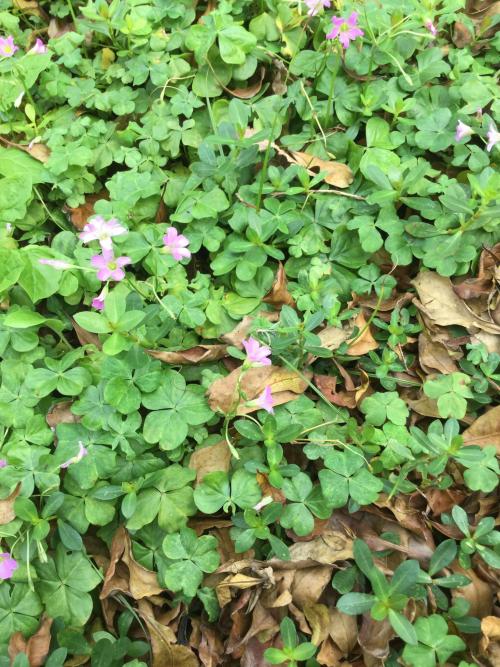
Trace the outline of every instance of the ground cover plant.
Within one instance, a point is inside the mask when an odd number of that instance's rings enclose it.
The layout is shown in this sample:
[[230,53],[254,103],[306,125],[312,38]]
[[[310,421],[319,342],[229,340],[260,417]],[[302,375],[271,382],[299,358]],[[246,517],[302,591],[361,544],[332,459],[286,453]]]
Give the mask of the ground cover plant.
[[499,2],[475,0],[209,0],[0,0],[0,667],[120,666],[377,667],[494,666],[500,662],[498,480],[500,353],[500,175],[500,105],[498,95]]

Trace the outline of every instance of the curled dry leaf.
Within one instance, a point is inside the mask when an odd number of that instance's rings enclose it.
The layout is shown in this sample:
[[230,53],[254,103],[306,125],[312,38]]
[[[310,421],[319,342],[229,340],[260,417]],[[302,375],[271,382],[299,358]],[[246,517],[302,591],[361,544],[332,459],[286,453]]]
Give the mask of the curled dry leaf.
[[222,440],[216,444],[198,448],[192,453],[188,467],[196,471],[196,484],[200,483],[205,475],[211,472],[220,471],[226,472],[230,469],[231,453],[225,440]]
[[460,283],[452,286],[455,292],[463,300],[473,299],[490,293],[494,286],[496,278],[496,270],[500,262],[500,243],[493,247],[483,249],[480,256],[478,274],[476,278],[469,278]]
[[231,89],[223,86],[224,90],[231,95],[240,99],[250,99],[259,93],[262,88],[262,86],[265,74],[265,68],[261,66],[259,75],[259,79],[254,83],[245,88],[241,88]]
[[40,6],[37,0],[13,0],[13,6],[21,11],[25,14],[37,16],[47,22],[49,18],[47,14]]
[[481,621],[481,631],[483,636],[480,642],[480,648],[481,654],[488,657],[492,665],[496,665],[500,664],[500,618],[493,616],[485,616]]
[[152,667],[199,667],[200,664],[195,654],[190,648],[176,643],[177,639],[172,629],[155,618],[152,606],[145,600],[139,600],[139,613],[146,626],[150,636],[153,658],[152,663]]
[[347,354],[350,356],[361,356],[372,350],[377,349],[379,345],[374,338],[370,327],[367,323],[362,311],[360,311],[354,320],[354,325],[360,331],[348,346]]
[[287,288],[286,274],[283,266],[280,261],[278,270],[276,275],[275,280],[269,293],[264,297],[263,301],[281,309],[281,306],[286,305],[294,306],[295,303]]
[[341,188],[347,188],[353,181],[353,173],[349,166],[340,162],[324,160],[310,154],[298,151],[290,151],[291,160],[290,161],[306,168],[313,173],[322,172],[326,172],[325,182],[333,186]]
[[[435,371],[445,374],[453,373],[459,369],[450,355],[450,350],[442,343],[438,341],[434,341],[424,333],[420,333],[418,340],[418,348],[420,367],[427,373],[431,373]],[[460,352],[456,352],[456,356],[462,356]]]
[[453,589],[452,594],[453,599],[462,597],[466,599],[470,604],[468,615],[480,618],[487,616],[491,613],[493,602],[493,592],[489,584],[477,576],[473,569],[465,570],[456,563],[451,564],[452,572],[464,575],[472,582],[464,587]]
[[71,221],[75,228],[81,231],[91,216],[95,214],[94,206],[97,201],[104,199],[108,199],[109,197],[107,190],[102,190],[101,192],[87,195],[84,203],[77,207],[67,209],[70,213]]
[[72,413],[71,408],[73,401],[63,401],[55,404],[51,407],[46,417],[46,421],[49,427],[54,428],[61,423],[77,423],[80,421],[81,417]]
[[26,148],[26,152],[27,152],[34,158],[43,163],[45,163],[49,160],[51,153],[50,149],[44,144],[40,143],[36,143],[32,145],[30,145]]
[[53,619],[44,616],[37,632],[26,641],[21,632],[15,632],[10,638],[8,648],[8,654],[13,663],[18,654],[23,653],[27,656],[30,667],[41,667],[45,663],[45,659],[49,651],[51,636],[50,630],[52,625]]
[[207,345],[201,344],[187,350],[179,351],[155,350],[146,350],[151,357],[170,364],[198,364],[218,360],[227,356],[227,346],[222,344]]
[[358,638],[359,644],[363,650],[365,665],[372,667],[380,665],[380,661],[385,659],[389,653],[389,643],[395,634],[388,620],[379,621],[373,620],[369,614],[364,614],[361,627]]
[[482,447],[490,445],[495,445],[497,449],[497,454],[500,455],[500,406],[496,406],[486,412],[480,417],[468,428],[463,432],[464,445],[478,445]]
[[101,601],[117,591],[127,594],[138,600],[161,593],[164,589],[159,586],[156,573],[145,568],[136,561],[132,554],[130,537],[125,528],[120,526],[114,536],[111,546],[110,562],[105,577],[100,595]]
[[311,603],[305,604],[302,610],[309,625],[312,631],[311,642],[317,646],[325,640],[329,634],[330,618],[329,609],[325,604]]
[[[255,321],[256,316],[250,316],[246,315],[234,329],[221,337],[223,341],[230,345],[238,347],[242,347],[242,341],[247,337],[251,330]],[[260,311],[257,316],[266,319],[270,322],[276,322],[279,318],[279,313],[275,312]]]
[[[276,366],[263,367],[251,368],[244,373],[241,381],[240,388],[249,401],[256,399],[262,392],[266,386],[270,386],[275,406],[295,399],[307,389],[307,382],[299,375],[293,371]],[[207,392],[209,404],[212,410],[228,413],[234,409],[238,400],[237,383],[242,372],[241,368],[237,368],[228,375],[213,382]],[[247,414],[258,409],[258,407],[246,405],[242,399],[237,406],[237,414]],[[308,378],[312,374],[303,374]]]
[[432,271],[421,271],[413,281],[418,294],[419,300],[413,300],[416,306],[435,323],[442,326],[457,325],[462,326],[469,330],[483,330],[495,334],[500,334],[500,326],[492,321],[480,317],[471,311],[455,292],[451,280]]
[[21,483],[20,481],[12,492],[7,498],[0,500],[0,525],[4,525],[9,523],[15,519],[14,503],[20,492],[21,488]]

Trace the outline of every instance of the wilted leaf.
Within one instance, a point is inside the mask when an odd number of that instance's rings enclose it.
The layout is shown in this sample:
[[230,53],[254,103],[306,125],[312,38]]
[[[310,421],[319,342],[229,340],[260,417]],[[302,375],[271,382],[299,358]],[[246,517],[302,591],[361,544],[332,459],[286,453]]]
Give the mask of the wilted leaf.
[[490,445],[496,445],[498,455],[500,455],[500,406],[496,406],[486,412],[481,416],[468,428],[463,433],[464,444],[469,445],[477,445],[483,447]]
[[263,301],[271,304],[276,307],[280,307],[286,305],[294,306],[295,304],[293,299],[287,288],[286,274],[283,266],[280,261],[278,270],[276,275],[275,280],[269,293],[264,297]]
[[230,466],[231,454],[226,441],[222,440],[216,444],[198,448],[192,453],[189,463],[189,468],[196,470],[196,483],[199,484],[205,475],[211,472],[218,471],[228,472]]
[[453,36],[453,42],[457,47],[461,49],[465,47],[466,45],[471,43],[473,37],[469,29],[465,25],[465,24],[457,20],[454,25]]
[[13,6],[21,11],[26,14],[31,15],[37,16],[45,20],[48,20],[48,16],[45,11],[41,8],[36,0],[13,0]]
[[135,560],[132,555],[130,538],[128,533],[123,526],[120,526],[114,535],[111,547],[110,563],[105,577],[99,599],[105,599],[117,590],[131,596],[137,600],[157,594],[165,590],[159,586],[156,573],[146,569]]
[[318,563],[331,565],[336,562],[352,558],[353,554],[352,550],[353,540],[343,532],[334,530],[325,529],[320,536],[308,541],[295,543],[290,548],[290,552],[292,561],[305,561],[310,560]]
[[463,597],[470,603],[470,607],[468,611],[468,615],[480,618],[487,616],[491,613],[493,602],[493,592],[490,585],[476,575],[475,571],[471,569],[465,570],[454,562],[451,567],[454,573],[464,575],[472,582],[466,586],[454,589],[452,593],[453,598],[458,598]]
[[20,653],[24,653],[28,659],[30,667],[41,667],[45,663],[45,659],[49,651],[51,636],[50,630],[52,625],[53,619],[44,616],[37,632],[26,641],[21,632],[15,632],[10,638],[8,649],[10,660],[14,661],[16,656]]
[[[266,386],[270,386],[275,406],[295,399],[306,390],[308,384],[296,372],[276,366],[251,368],[244,373],[240,387],[241,391],[246,395],[248,402],[256,399],[262,392]],[[237,368],[225,377],[218,379],[210,385],[208,392],[208,401],[212,411],[221,411],[227,414],[235,408],[238,400],[237,387],[237,382],[241,374],[241,368]],[[260,408],[253,406],[247,406],[243,400],[239,402],[236,414],[247,414]]]
[[500,664],[500,618],[493,616],[485,616],[481,621],[481,631],[483,636],[480,642],[480,652],[488,657],[492,665],[496,665]]
[[495,279],[495,271],[499,262],[498,257],[500,257],[500,243],[491,248],[485,248],[481,253],[479,263],[478,274],[476,278],[469,278],[460,283],[452,286],[455,292],[460,298],[465,300],[477,298],[485,294],[489,294],[494,287]]
[[27,146],[26,150],[32,157],[38,160],[43,163],[45,163],[49,160],[51,153],[50,149],[44,144],[36,143],[31,146]]
[[259,93],[262,87],[263,80],[265,75],[265,68],[261,66],[259,79],[254,83],[250,85],[245,88],[241,88],[231,89],[223,86],[224,90],[233,96],[242,99],[250,99]]
[[102,349],[102,345],[97,334],[92,333],[87,331],[79,325],[77,323],[75,320],[71,319],[72,325],[79,341],[82,346],[90,344],[94,345],[98,350]]
[[361,356],[372,350],[377,349],[379,345],[373,336],[369,325],[368,327],[363,313],[360,311],[354,320],[354,325],[358,328],[359,332],[352,342],[349,344],[347,352],[348,356]]
[[0,525],[4,525],[11,522],[15,519],[14,505],[15,501],[19,494],[21,489],[21,481],[16,486],[13,492],[6,498],[0,501]]
[[73,401],[63,401],[55,404],[51,407],[46,417],[46,421],[50,428],[54,428],[61,423],[76,423],[80,421],[81,417],[72,413],[71,408]]
[[329,609],[325,604],[310,603],[305,605],[302,610],[307,620],[312,631],[311,642],[317,646],[326,639],[329,633],[330,619]]
[[421,368],[427,373],[431,373],[437,370],[445,375],[459,370],[457,366],[451,357],[448,349],[445,345],[438,341],[434,341],[424,333],[420,333],[418,340],[418,344],[419,360]]
[[330,636],[344,655],[348,655],[356,645],[358,632],[357,626],[356,617],[345,614],[335,608],[329,607],[329,614],[330,616],[329,631]]
[[102,199],[108,199],[109,197],[107,190],[102,190],[101,192],[87,195],[84,203],[77,207],[68,209],[70,213],[71,221],[75,228],[81,231],[87,222],[89,218],[95,214],[94,206],[96,202]]
[[187,350],[179,351],[153,350],[147,350],[148,355],[166,363],[178,365],[179,364],[198,364],[221,359],[227,356],[227,346],[222,344],[208,345],[201,344]]
[[314,170],[327,173],[324,179],[327,184],[342,188],[347,188],[353,181],[353,174],[349,166],[340,162],[324,160],[304,152],[294,151],[290,152],[292,162],[305,167],[314,174]]
[[450,279],[430,271],[421,271],[413,281],[420,301],[415,300],[415,305],[435,323],[442,326],[459,325],[469,329],[481,329],[488,332],[498,334],[500,333],[500,326],[489,320],[481,318],[471,311],[455,292]]

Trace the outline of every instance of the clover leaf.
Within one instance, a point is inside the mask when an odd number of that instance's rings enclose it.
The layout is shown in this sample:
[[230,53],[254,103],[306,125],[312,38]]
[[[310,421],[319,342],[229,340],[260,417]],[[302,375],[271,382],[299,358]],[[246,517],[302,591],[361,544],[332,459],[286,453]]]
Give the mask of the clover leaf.
[[331,510],[318,485],[314,486],[309,476],[302,472],[298,472],[292,479],[285,479],[283,483],[283,491],[287,500],[292,502],[287,502],[280,519],[280,524],[285,528],[290,528],[299,536],[305,536],[312,532],[314,525],[314,516],[324,520],[331,515]]
[[464,650],[466,647],[465,643],[461,638],[454,635],[448,635],[448,628],[445,618],[436,614],[434,614],[426,618],[420,616],[416,621],[414,627],[416,631],[419,645],[413,646],[408,645],[404,647],[403,658],[407,664],[413,667],[435,667],[436,661],[440,664],[445,663],[452,654]]
[[249,509],[259,502],[262,496],[261,490],[255,476],[243,469],[237,469],[231,477],[226,472],[216,472],[208,473],[194,491],[194,501],[199,510],[207,514],[211,514],[223,509],[227,511],[237,506],[242,509]]
[[323,494],[330,506],[334,508],[344,507],[350,497],[360,505],[365,505],[375,502],[383,488],[382,480],[370,473],[361,452],[350,448],[342,452],[332,451],[326,456],[324,462],[327,469],[321,470],[318,474]]

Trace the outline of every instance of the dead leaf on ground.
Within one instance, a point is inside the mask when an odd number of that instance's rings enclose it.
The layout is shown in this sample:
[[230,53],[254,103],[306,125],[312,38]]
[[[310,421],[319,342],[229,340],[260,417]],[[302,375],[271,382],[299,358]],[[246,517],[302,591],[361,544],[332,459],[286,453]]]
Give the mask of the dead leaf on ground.
[[475,571],[471,569],[465,570],[456,563],[454,563],[449,567],[454,572],[468,577],[471,581],[469,585],[459,588],[453,589],[452,594],[453,599],[463,597],[470,603],[470,607],[468,611],[468,615],[480,618],[487,616],[491,613],[493,602],[493,592],[490,585],[476,575]]
[[335,643],[345,656],[349,654],[356,646],[358,633],[356,617],[348,615],[330,606],[329,611],[330,620],[329,627],[329,634]]
[[30,667],[41,667],[45,663],[45,659],[49,651],[51,636],[50,630],[54,619],[44,616],[37,632],[26,641],[21,632],[15,632],[10,638],[8,648],[9,657],[13,663],[18,654],[23,653],[27,656]]
[[51,153],[50,149],[44,144],[40,143],[34,143],[36,144],[26,146],[26,152],[30,154],[34,158],[43,163],[45,163],[49,160]]
[[[246,395],[248,401],[254,401],[263,391],[266,386],[270,387],[273,395],[274,405],[280,405],[295,399],[304,392],[308,385],[296,372],[276,366],[264,366],[250,369],[244,373],[240,387],[241,391]],[[228,375],[213,382],[207,392],[209,405],[213,411],[221,411],[226,414],[232,411],[238,399],[237,390],[237,382],[242,372],[241,368],[237,368]],[[259,407],[246,405],[242,400],[237,407],[237,414],[246,414],[256,411]],[[311,377],[310,373],[303,376]]]
[[26,14],[31,15],[38,16],[45,21],[49,21],[49,17],[45,11],[41,8],[36,0],[13,0],[13,6],[17,9]]
[[369,614],[363,614],[363,618],[361,627],[358,638],[359,644],[363,651],[366,666],[378,665],[389,655],[389,643],[395,634],[388,620],[379,621],[373,620]]
[[231,95],[240,99],[250,99],[259,93],[262,88],[262,86],[265,74],[265,68],[261,66],[260,70],[259,79],[254,83],[245,88],[241,88],[231,89],[223,86],[224,90]]
[[95,345],[96,348],[100,350],[102,349],[102,344],[99,339],[98,335],[87,331],[79,325],[77,324],[75,320],[71,319],[72,325],[75,331],[77,337],[79,341],[82,346],[90,344]]
[[136,561],[132,554],[130,537],[125,528],[121,525],[114,535],[111,547],[110,563],[106,573],[99,599],[104,599],[118,591],[131,596],[136,600],[160,594],[164,589],[158,585],[157,574],[145,568]]
[[315,646],[319,646],[326,638],[329,634],[330,618],[329,609],[325,604],[311,603],[305,604],[302,610],[312,631],[311,641]]
[[431,271],[421,271],[412,282],[416,288],[419,298],[414,300],[415,305],[435,323],[442,326],[457,325],[473,330],[478,329],[500,335],[500,325],[478,316],[467,307],[465,303],[455,292],[450,279]]
[[488,657],[492,665],[498,665],[500,658],[500,618],[493,616],[485,616],[481,621],[481,631],[483,636],[480,642],[480,648],[481,654]]
[[312,540],[301,542],[297,542],[290,547],[291,561],[313,561],[322,564],[332,565],[333,563],[349,559],[353,557],[352,547],[354,540],[343,531],[333,529],[326,529],[317,537]]
[[500,263],[500,243],[491,248],[486,248],[481,252],[477,277],[473,278],[468,278],[458,284],[453,285],[454,292],[462,299],[467,300],[476,298],[486,294],[489,294],[494,287],[495,281],[495,272],[497,267]]
[[192,453],[188,467],[196,471],[196,484],[200,483],[205,475],[211,472],[218,471],[228,472],[231,460],[231,454],[226,441],[223,440],[213,445],[198,448]]
[[301,609],[305,604],[317,602],[326,587],[331,584],[332,570],[332,565],[317,565],[319,566],[297,570],[291,587],[291,591],[294,604]]
[[272,304],[273,306],[281,308],[281,306],[286,305],[294,306],[295,303],[287,288],[286,273],[282,264],[280,261],[279,266],[274,282],[270,291],[263,299],[264,302]]
[[461,49],[472,42],[473,36],[470,31],[464,23],[457,20],[454,25],[453,34],[452,38],[453,42],[457,48]]
[[72,413],[71,408],[73,401],[63,401],[55,404],[51,407],[46,417],[46,422],[50,428],[54,428],[61,423],[77,423],[80,421],[81,417]]
[[185,646],[177,644],[177,639],[172,629],[165,625],[155,618],[152,606],[145,600],[139,600],[139,614],[146,625],[150,636],[153,656],[152,667],[199,667],[200,663],[192,650]]
[[0,500],[0,525],[4,525],[9,523],[15,519],[16,515],[14,509],[14,505],[15,501],[19,494],[21,489],[21,483],[20,481],[12,492],[7,498]]
[[260,317],[264,318],[270,322],[276,322],[279,318],[279,313],[276,312],[260,311],[257,316],[245,316],[233,330],[221,336],[221,339],[228,344],[238,347],[242,347],[242,342],[249,334],[257,317]]
[[280,149],[280,154],[285,156],[289,162],[305,167],[311,173],[315,175],[319,172],[326,172],[324,179],[327,184],[340,188],[347,188],[353,181],[353,175],[352,171],[348,165],[335,161],[330,161],[322,159],[310,154],[298,151],[292,151],[288,154],[287,152]]
[[496,446],[498,455],[500,455],[500,406],[496,406],[486,412],[481,416],[468,428],[463,432],[464,445],[477,445],[481,447],[492,445]]
[[94,206],[97,201],[110,198],[107,190],[102,190],[101,192],[87,195],[84,203],[77,207],[73,208],[67,207],[70,214],[71,221],[75,228],[81,231],[87,223],[89,218],[95,214]]
[[332,327],[327,327],[318,333],[318,335],[321,341],[321,347],[331,350],[335,350],[339,348],[341,344],[348,340],[352,334],[352,328],[347,327],[343,328],[330,326]]
[[60,37],[68,32],[74,31],[74,27],[72,22],[65,22],[56,18],[51,18],[49,22],[48,29],[48,35],[50,39],[54,39]]
[[354,320],[354,325],[359,331],[353,341],[348,345],[347,354],[350,356],[361,356],[372,350],[378,349],[379,345],[374,338],[370,327],[367,323],[362,311],[360,311]]
[[[437,371],[444,374],[453,373],[459,369],[451,357],[449,349],[439,341],[433,341],[426,333],[420,333],[418,340],[418,348],[420,367],[427,373],[431,373]],[[462,356],[461,353],[455,353],[459,356]]]
[[201,344],[192,348],[181,351],[153,350],[146,350],[150,356],[163,362],[171,364],[195,364],[204,363],[221,359],[227,356],[227,345],[219,344],[209,345]]

